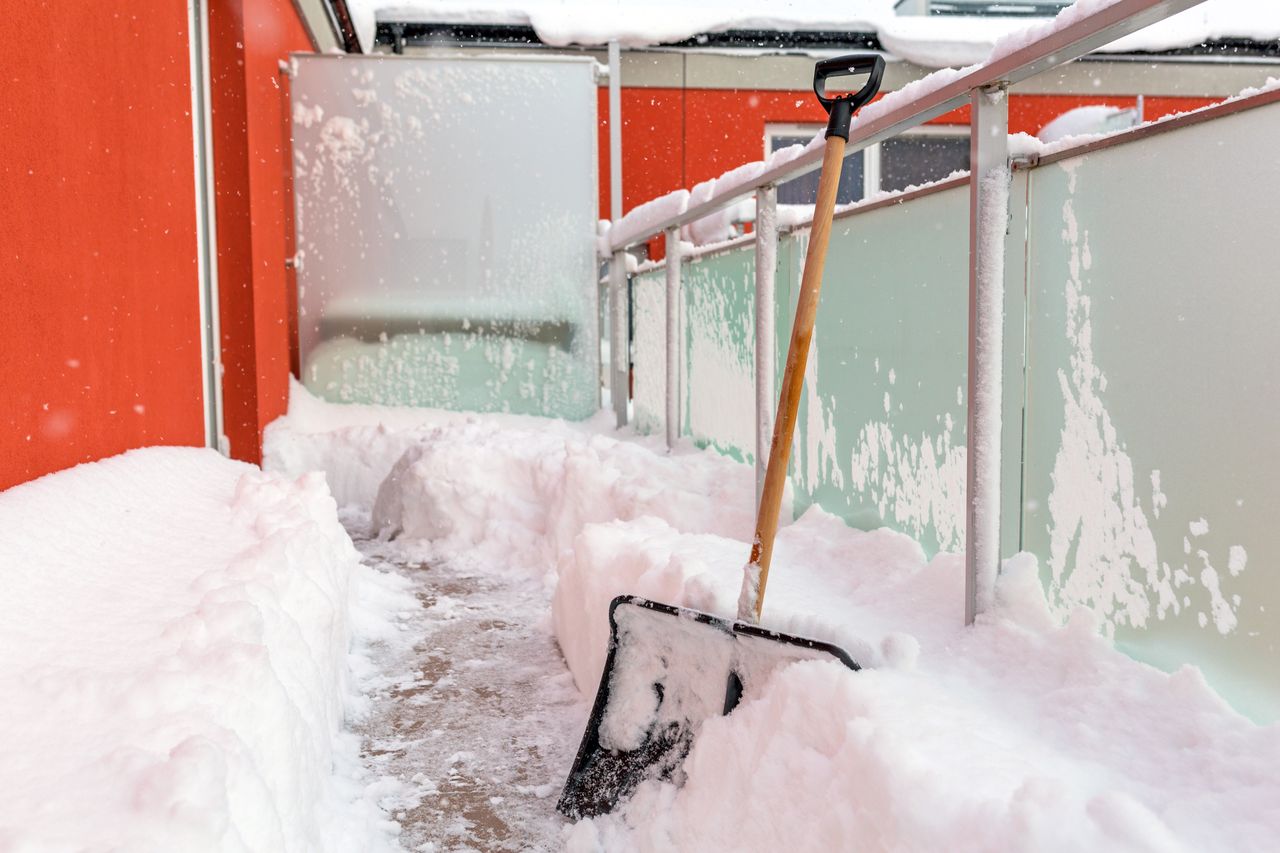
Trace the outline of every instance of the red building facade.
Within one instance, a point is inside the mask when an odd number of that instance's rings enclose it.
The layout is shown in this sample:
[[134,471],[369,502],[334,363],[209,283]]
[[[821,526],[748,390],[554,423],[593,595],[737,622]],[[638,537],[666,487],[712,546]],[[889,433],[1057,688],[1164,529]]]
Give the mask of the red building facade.
[[[200,244],[189,25],[185,4],[160,4],[140,15],[134,3],[109,0],[95,4],[18,4],[5,18],[18,32],[50,34],[50,38],[12,38],[0,100],[0,172],[3,305],[0,309],[0,488],[86,461],[149,444],[221,445],[237,458],[258,462],[263,428],[286,410],[289,370],[296,371],[296,285],[288,264],[293,240],[288,78],[280,66],[291,52],[316,49],[306,23],[291,0],[208,0],[208,13],[217,307],[220,333],[222,435],[208,429],[199,265]],[[692,48],[626,51],[622,71],[624,209],[762,157],[777,134],[812,134],[825,119],[808,86],[814,57],[788,51],[702,51]],[[1146,120],[1213,102],[1257,81],[1257,67],[1170,61],[1155,65],[1113,61],[1082,61],[1011,93],[1010,129],[1033,134],[1064,111],[1091,103],[1138,109]],[[607,88],[599,93],[600,211],[608,214],[609,178]],[[928,72],[905,63],[893,63],[885,85],[890,91]],[[963,135],[968,111],[960,109],[931,123]]]

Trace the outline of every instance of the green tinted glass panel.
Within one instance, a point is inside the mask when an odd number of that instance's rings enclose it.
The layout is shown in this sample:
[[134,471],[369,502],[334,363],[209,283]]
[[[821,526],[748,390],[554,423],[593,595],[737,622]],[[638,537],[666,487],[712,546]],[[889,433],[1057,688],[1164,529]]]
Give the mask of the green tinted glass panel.
[[696,259],[685,265],[682,286],[684,309],[683,324],[687,367],[681,383],[683,433],[691,436],[699,446],[711,446],[738,460],[753,461],[755,441],[754,349],[754,247],[750,245]]
[[[958,549],[963,543],[964,448],[967,298],[968,192],[961,187],[837,220],[833,227],[822,294],[799,419],[793,473],[798,511],[813,502],[865,529],[885,525],[917,537],[928,551]],[[788,309],[779,311],[780,325],[789,332],[803,246],[795,245],[787,254],[789,264]]]
[[665,326],[666,296],[665,270],[660,269],[635,276],[631,280],[632,309],[633,425],[636,430],[644,434],[662,433],[665,429],[666,401],[666,330]]
[[1024,546],[1039,555],[1052,600],[1062,612],[1083,604],[1098,612],[1122,649],[1165,669],[1196,663],[1237,708],[1262,720],[1280,717],[1280,672],[1276,615],[1280,610],[1280,542],[1274,530],[1280,500],[1280,384],[1276,321],[1280,314],[1280,160],[1275,155],[1280,106],[1272,105],[1035,169],[1030,190],[1027,429]]

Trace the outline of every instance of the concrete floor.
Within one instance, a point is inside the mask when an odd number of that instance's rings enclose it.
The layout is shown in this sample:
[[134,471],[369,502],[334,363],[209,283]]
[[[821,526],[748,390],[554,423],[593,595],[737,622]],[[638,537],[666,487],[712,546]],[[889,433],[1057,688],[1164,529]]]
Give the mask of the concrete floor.
[[412,580],[423,607],[406,626],[413,645],[376,650],[374,662],[389,678],[375,696],[372,716],[360,727],[367,763],[375,774],[396,779],[383,802],[401,824],[403,848],[416,851],[473,851],[560,850],[564,821],[554,809],[580,739],[589,708],[576,689],[550,631],[548,595],[539,579],[519,576],[495,567],[415,563],[390,542],[356,541],[368,563],[378,568],[390,567]]

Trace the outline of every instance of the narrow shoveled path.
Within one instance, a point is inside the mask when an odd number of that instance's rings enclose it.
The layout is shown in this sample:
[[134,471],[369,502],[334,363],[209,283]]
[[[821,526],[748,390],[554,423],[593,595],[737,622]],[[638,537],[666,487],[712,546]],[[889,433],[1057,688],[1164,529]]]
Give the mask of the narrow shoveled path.
[[383,802],[402,826],[401,842],[406,851],[475,851],[560,850],[564,820],[553,809],[586,721],[588,706],[577,691],[550,630],[548,594],[538,580],[448,562],[429,565],[414,562],[392,542],[356,540],[367,563],[376,568],[391,568],[411,580],[423,608],[405,624],[413,646],[377,648],[372,663],[387,676],[385,686],[374,693],[371,717],[359,728],[366,760],[372,772],[392,779]]

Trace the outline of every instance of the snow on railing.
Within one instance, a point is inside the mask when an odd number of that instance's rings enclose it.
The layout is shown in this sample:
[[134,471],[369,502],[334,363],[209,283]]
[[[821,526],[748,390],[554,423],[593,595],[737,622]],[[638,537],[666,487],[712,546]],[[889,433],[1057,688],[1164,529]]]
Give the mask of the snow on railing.
[[[990,604],[999,560],[999,538],[1003,329],[999,317],[1003,299],[1003,242],[992,235],[1003,232],[1008,215],[1009,153],[1007,88],[1013,84],[1071,61],[1145,27],[1200,4],[1204,0],[1078,0],[1055,18],[998,40],[986,62],[958,69],[941,69],[866,106],[854,118],[845,150],[847,156],[963,106],[970,106],[970,182],[968,418],[966,437],[966,623]],[[767,159],[739,166],[712,180],[647,202],[616,222],[604,240],[612,256],[611,273],[618,279],[625,268],[627,248],[662,233],[673,241],[680,228],[719,214],[725,207],[754,192],[758,206],[773,209],[777,185],[818,169],[824,153],[821,135],[807,145],[778,150]],[[773,370],[756,370],[756,408],[773,404]],[[763,302],[773,300],[772,271],[756,265],[757,317]],[[757,467],[764,470],[771,417],[757,416]],[[756,364],[772,364],[771,335],[756,334]],[[614,399],[626,394],[627,372],[614,370]],[[614,329],[624,329],[626,306],[620,298],[614,302]],[[668,294],[679,291],[679,264],[669,277]],[[626,407],[617,407],[619,427],[626,422]],[[667,298],[667,313],[678,311],[676,298]],[[777,227],[770,227],[766,238],[776,243]],[[667,316],[667,330],[677,329],[676,318]],[[668,351],[676,345],[669,330]]]

